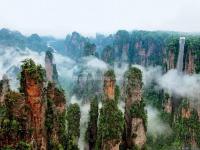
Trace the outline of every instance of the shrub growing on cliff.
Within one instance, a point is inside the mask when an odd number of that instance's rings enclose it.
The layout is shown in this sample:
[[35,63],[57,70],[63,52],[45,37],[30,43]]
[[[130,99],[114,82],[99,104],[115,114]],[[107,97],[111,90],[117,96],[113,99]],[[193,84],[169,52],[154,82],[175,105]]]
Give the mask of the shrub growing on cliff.
[[136,103],[132,104],[130,111],[131,117],[134,118],[141,118],[143,121],[146,132],[147,130],[147,113],[145,109],[145,104],[143,100],[143,99],[138,103]]
[[17,150],[31,150],[31,148],[30,144],[27,143],[23,141],[21,141],[17,144],[16,149]]
[[101,142],[111,141],[109,140],[115,140],[119,141],[121,140],[124,127],[124,121],[123,114],[119,109],[117,106],[116,101],[112,100],[108,100],[110,101],[105,101],[101,110],[100,109],[100,114],[98,128],[98,134],[97,149],[102,146],[103,142],[102,144]]
[[53,51],[51,48],[50,49],[46,51],[46,55],[44,55],[52,61],[53,57],[52,51]]
[[88,42],[86,42],[84,48],[84,56],[87,56],[94,55],[96,50],[96,45],[92,43]]
[[26,82],[25,76],[27,75],[29,78],[33,79],[36,83],[40,84],[44,82],[45,78],[45,71],[42,67],[41,65],[36,65],[34,61],[31,59],[26,59],[23,62],[22,66],[21,64],[21,71],[20,86],[21,84],[20,92],[24,92],[25,85],[24,85]]
[[133,88],[139,85],[141,88],[142,86],[142,74],[141,70],[135,67],[130,67],[128,71],[125,72],[124,78],[125,78],[127,83],[130,88],[127,89]]
[[116,80],[115,77],[116,77],[114,72],[115,71],[111,69],[107,71],[104,75],[105,78],[110,78],[112,80]]
[[114,63],[114,48],[112,46],[108,45],[103,49],[102,56],[101,57],[103,61],[107,62],[108,64],[113,65]]
[[[64,92],[63,90],[56,87],[54,83],[49,82],[48,84],[47,91],[47,104],[46,117],[45,124],[47,129],[48,143],[48,148],[53,149],[57,149],[62,147],[66,147],[66,112],[65,110],[61,111],[59,111],[56,109],[55,109],[58,105],[58,107],[61,105],[65,105],[65,99]],[[56,133],[58,137],[58,139],[54,139],[54,136],[52,136]]]
[[97,129],[98,113],[98,101],[96,97],[91,101],[90,106],[89,118],[88,127],[86,131],[86,140],[89,144],[89,149],[94,149],[95,144],[97,139]]
[[67,136],[67,149],[70,150],[74,150],[78,149],[78,144],[77,146],[79,135],[80,137],[80,109],[78,104],[70,104],[67,110],[67,120],[68,128],[67,133],[68,131]]
[[200,128],[200,123],[197,111],[195,109],[189,110],[187,110],[191,112],[190,113],[189,118],[183,117],[182,109],[189,109],[189,103],[187,101],[183,101],[179,108],[179,113],[173,125],[173,127],[176,133],[177,138],[183,143],[186,144],[190,145],[192,141],[191,141],[192,139],[196,141],[198,145],[199,147],[200,145],[200,138],[199,134]]
[[16,104],[20,102],[23,102],[24,96],[23,98],[22,94],[12,91],[10,91],[6,94],[5,99],[5,104],[8,110],[8,113],[9,117],[13,117],[14,113],[13,115],[13,110],[17,109],[14,107],[19,107],[19,103],[17,106]]
[[120,89],[118,85],[116,85],[115,88],[115,101],[117,101],[117,103],[120,97]]
[[[111,144],[118,144],[121,140],[124,127],[124,119],[123,114],[119,109],[117,105],[119,96],[119,89],[116,87],[112,87],[115,91],[117,88],[117,92],[116,90],[115,93],[114,99],[111,99],[104,97],[103,101],[103,105],[101,109],[100,108],[100,113],[98,127],[98,136],[95,149],[102,149],[102,146],[108,146],[107,144],[105,145],[105,143],[112,142],[110,141],[115,142]],[[104,80],[104,85],[105,87],[105,82],[107,82],[107,79],[116,80],[115,77],[114,70],[108,70],[104,75],[105,79]]]
[[167,51],[168,56],[170,52],[174,54],[174,62],[173,62],[176,67],[177,60],[178,60],[179,46],[179,36],[175,36],[171,38],[167,41],[166,49]]

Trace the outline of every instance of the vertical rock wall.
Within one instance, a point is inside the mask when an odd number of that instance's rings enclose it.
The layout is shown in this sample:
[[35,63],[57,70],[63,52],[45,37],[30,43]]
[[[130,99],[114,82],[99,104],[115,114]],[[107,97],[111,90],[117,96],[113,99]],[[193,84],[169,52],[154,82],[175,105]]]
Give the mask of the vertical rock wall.
[[137,105],[139,106],[141,102],[142,98],[142,75],[140,70],[136,68],[129,68],[129,69],[125,74],[124,84],[125,102],[125,142],[126,148],[131,148],[135,146],[141,149],[144,145],[146,142],[146,131],[144,122],[143,118],[140,117],[135,115],[133,116],[131,111],[134,106]]
[[105,74],[104,79],[104,89],[103,87],[105,98],[107,99],[114,100],[115,94],[115,76],[109,75],[112,73],[107,72],[107,74]]
[[[46,107],[46,103],[44,95],[44,89],[41,72],[42,70],[39,69],[39,66],[36,66],[33,62],[29,61],[27,61],[24,68],[23,69],[21,75],[23,78],[21,85],[22,84],[25,96],[26,102],[29,107],[31,111],[31,125],[33,129],[33,138],[37,144],[37,149],[44,150],[45,150],[47,145],[47,141],[45,125],[45,117]],[[32,72],[30,72],[30,69],[36,69]]]

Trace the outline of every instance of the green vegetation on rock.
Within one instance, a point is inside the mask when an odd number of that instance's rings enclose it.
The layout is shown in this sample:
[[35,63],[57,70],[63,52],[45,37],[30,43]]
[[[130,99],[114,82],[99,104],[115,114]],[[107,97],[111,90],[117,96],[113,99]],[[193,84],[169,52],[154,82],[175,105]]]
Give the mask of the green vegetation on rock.
[[80,135],[80,108],[78,104],[70,104],[67,110],[67,128],[68,126],[67,135],[67,149],[70,150],[77,150],[79,149],[77,143],[78,145],[78,139]]

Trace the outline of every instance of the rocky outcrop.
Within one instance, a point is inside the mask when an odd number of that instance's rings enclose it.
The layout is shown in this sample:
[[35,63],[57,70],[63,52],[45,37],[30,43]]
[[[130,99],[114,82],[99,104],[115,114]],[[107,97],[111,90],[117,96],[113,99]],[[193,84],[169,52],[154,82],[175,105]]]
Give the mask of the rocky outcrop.
[[182,107],[181,112],[182,119],[183,118],[189,119],[191,115],[191,113],[190,108],[188,108]]
[[42,92],[42,84],[36,83],[35,80],[31,79],[29,75],[25,73],[26,83],[26,94],[27,104],[30,106],[31,110],[31,123],[34,130],[33,133],[33,135],[37,144],[37,148],[43,150],[43,149],[45,150],[46,148],[46,133],[44,125],[45,121],[45,105],[43,101]]
[[0,82],[1,94],[3,90],[4,95],[3,100],[0,106],[0,128],[2,129],[0,133],[0,148],[6,147],[8,146],[14,149],[29,149],[38,150],[57,149],[64,148],[66,136],[65,125],[65,110],[66,112],[64,91],[56,86],[56,83],[49,82],[48,87],[45,87],[45,71],[40,65],[36,65],[31,59],[26,59],[21,67],[20,92],[15,92],[9,89],[8,80],[9,79],[5,78]]
[[[64,144],[60,141],[63,141],[63,137],[61,136],[65,133],[61,133],[60,134],[61,130],[64,130],[61,132],[64,132],[65,128],[62,128],[66,125],[61,124],[66,122],[62,119],[64,115],[65,116],[66,107],[65,106],[65,101],[64,91],[61,90],[56,87],[55,83],[50,83],[49,81],[47,89],[47,105],[48,109],[46,113],[47,119],[45,123],[46,123],[48,133],[47,134],[49,144],[50,142],[48,149],[52,148],[53,147],[57,147],[59,144],[62,145]],[[51,129],[50,127],[51,125]]]
[[119,147],[121,142],[118,140],[112,140],[108,141],[105,141],[103,144],[102,150],[119,150]]
[[36,66],[32,60],[27,60],[22,67],[21,77],[22,75],[21,84],[22,88],[25,95],[26,102],[29,107],[31,111],[31,126],[33,129],[33,138],[37,144],[37,149],[44,150],[46,150],[47,142],[46,132],[45,125],[45,117],[46,107],[46,103],[45,99],[44,94],[43,76],[44,70],[42,70],[41,66]]
[[[182,148],[184,149],[189,147],[190,145],[191,147],[191,149],[198,149],[199,139],[199,121],[198,112],[195,107],[195,110],[193,105],[192,107],[190,101],[190,100],[182,100],[182,102],[179,108],[179,116],[177,118],[176,122],[174,123],[177,128],[180,124],[181,126],[181,128],[184,129],[184,134],[186,135],[181,135],[181,133],[179,133],[181,136],[183,143]],[[183,138],[186,137],[188,138]],[[176,125],[177,123],[177,127]]]
[[129,43],[127,43],[123,45],[122,50],[122,62],[128,62],[128,56],[129,46],[130,48]]
[[111,69],[110,71],[106,72],[105,76],[104,77],[104,89],[103,87],[104,94],[106,99],[114,100],[115,94],[115,80],[116,82],[114,72],[113,73]]
[[1,112],[0,123],[1,130],[0,135],[0,146],[1,148],[7,146],[13,147],[17,147],[21,140],[27,143],[31,143],[31,131],[30,116],[30,112],[27,105],[26,106],[24,95],[16,92],[10,91],[5,95],[5,101],[4,105],[1,106],[1,111],[5,109],[7,110],[6,112],[2,113]]
[[108,45],[108,46],[105,47],[102,52],[101,59],[111,65],[115,64],[114,63],[114,48],[113,47]]
[[172,112],[172,98],[167,94],[165,94],[165,98],[164,107],[164,112],[169,113],[171,114]]
[[0,106],[3,105],[4,105],[5,101],[5,95],[8,93],[9,89],[9,80],[5,74],[0,82]]
[[131,132],[132,134],[137,136],[136,138],[132,138],[132,143],[133,143],[140,148],[142,148],[142,147],[146,142],[146,131],[144,125],[143,119],[139,118],[133,118],[132,121],[132,130]]
[[45,57],[45,67],[47,80],[52,82],[53,80],[53,56],[51,52],[49,51],[47,51]]
[[[186,37],[185,46],[184,45],[184,41],[180,42],[182,43],[181,45],[184,46],[184,51],[180,53],[183,55],[181,62],[182,64],[183,62],[183,68],[184,72],[188,74],[192,74],[199,71],[199,56],[198,52],[199,42],[198,43],[199,38],[195,37]],[[167,43],[166,49],[167,49],[166,57],[168,66],[168,70],[173,69],[175,69],[176,63],[178,66],[178,58],[180,50],[179,51],[180,44],[178,41],[179,37],[178,36],[174,38],[171,38]],[[165,57],[164,55],[163,57]]]
[[72,34],[67,36],[65,40],[65,50],[67,55],[75,59],[79,59],[82,55],[83,57],[83,53],[85,45],[87,41],[87,38],[86,38],[82,36],[78,33],[77,32],[73,32]]
[[61,89],[57,88],[55,83],[49,83],[47,90],[47,98],[51,98],[49,99],[53,100],[54,107],[56,112],[62,114],[65,110],[66,106],[64,105],[66,105],[65,101],[66,103],[65,94],[64,96],[64,91]]
[[134,147],[143,148],[146,142],[146,119],[145,112],[142,99],[142,75],[140,70],[136,68],[129,68],[129,69],[125,74],[124,84],[125,102],[125,136],[124,140],[126,148],[130,148]]
[[197,106],[197,111],[199,119],[200,122],[200,105]]
[[98,100],[96,96],[91,102],[90,105],[89,117],[88,126],[86,132],[86,137],[88,144],[86,144],[85,150],[93,150],[95,149],[95,145],[97,140],[97,132],[98,128],[97,130],[98,118],[99,114],[98,113]]
[[175,67],[174,61],[175,57],[174,59],[175,56],[173,51],[171,49],[169,52],[169,57],[168,66],[168,70],[176,68]]
[[122,135],[124,123],[123,119],[123,115],[121,111],[118,108],[117,104],[118,100],[115,92],[115,75],[113,70],[108,70],[104,75],[104,90],[103,105],[101,111],[100,109],[100,114],[98,128],[98,136],[97,145],[99,149],[104,150],[119,150],[119,146],[122,140]]
[[145,66],[147,57],[146,51],[144,47],[142,45],[142,41],[138,41],[136,42],[134,47],[135,47],[136,50],[137,48],[137,54],[140,59],[138,63],[143,66]]
[[71,93],[75,94],[78,99],[82,99],[82,103],[85,103],[90,102],[90,101],[94,96],[95,95],[101,94],[103,90],[102,86],[103,82],[101,79],[102,79],[102,72],[97,70],[98,71],[94,74],[91,73],[91,71],[80,72],[77,77],[77,80],[73,87],[73,92]]
[[188,63],[185,63],[185,69],[186,67],[185,72],[188,74],[193,74],[195,71],[194,56],[192,54],[191,49],[189,52],[188,59]]
[[50,50],[46,51],[45,60],[45,66],[47,81],[53,82],[58,84],[58,75],[56,67],[56,64],[53,63],[53,55],[51,51],[53,50],[49,49]]

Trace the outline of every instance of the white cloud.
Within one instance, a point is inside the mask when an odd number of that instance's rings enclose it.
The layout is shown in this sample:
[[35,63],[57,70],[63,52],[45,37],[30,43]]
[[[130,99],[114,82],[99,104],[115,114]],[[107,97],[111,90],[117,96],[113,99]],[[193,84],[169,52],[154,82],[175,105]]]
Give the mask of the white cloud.
[[152,135],[158,135],[169,134],[173,131],[172,130],[169,125],[160,118],[160,114],[158,110],[157,109],[152,107],[153,106],[148,106],[146,107],[147,111],[148,121],[147,132]]
[[189,75],[184,73],[178,72],[177,70],[173,69],[169,70],[167,73],[163,74],[162,75],[161,67],[148,67],[146,68],[142,66],[138,65],[133,65],[138,68],[142,71],[143,76],[143,80],[144,86],[148,86],[153,82],[157,83],[157,84],[160,89],[164,89],[167,92],[176,96],[182,97],[184,98],[188,98],[192,100],[200,100],[200,90],[199,92],[200,86],[200,75],[198,74]]
[[[38,53],[38,52],[30,50],[31,49],[26,48],[25,50],[17,49],[13,47],[8,47],[0,46],[0,79],[2,78],[3,74],[7,73],[8,77],[9,77],[11,86],[14,89],[18,89],[16,88],[20,85],[19,84],[16,79],[17,77],[17,75],[15,71],[14,72],[12,71],[16,68],[19,69],[21,64],[22,64],[22,61],[29,58],[33,59],[37,64],[41,64],[44,68],[44,64],[45,52]],[[55,63],[57,67],[57,71],[58,71],[60,77],[63,77],[68,78],[72,76],[71,72],[68,70],[73,70],[73,66],[75,66],[75,62],[68,57],[62,55],[58,53],[54,53]]]
[[173,94],[175,94],[179,96],[184,97],[191,98],[195,100],[200,100],[200,93],[199,88],[200,90],[200,75],[195,74],[193,75],[188,75],[181,73],[177,72],[177,70],[171,70],[169,71],[157,80],[159,85],[164,89],[167,91],[168,91]]
[[94,70],[98,69],[103,70],[107,70],[108,66],[105,62],[97,58],[92,56],[87,56],[89,57],[85,57],[84,56],[83,61],[85,61],[87,67],[91,68],[92,69],[96,69]]

